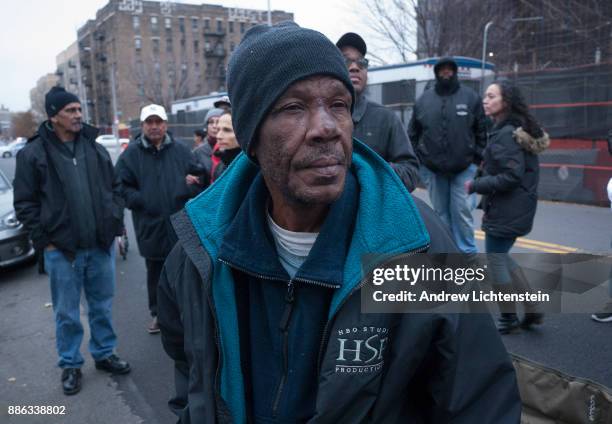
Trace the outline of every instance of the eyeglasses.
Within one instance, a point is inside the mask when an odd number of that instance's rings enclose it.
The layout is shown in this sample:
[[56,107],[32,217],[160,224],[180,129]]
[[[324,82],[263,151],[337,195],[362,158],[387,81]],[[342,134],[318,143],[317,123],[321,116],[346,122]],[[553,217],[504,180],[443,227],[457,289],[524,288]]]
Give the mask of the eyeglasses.
[[350,67],[352,63],[354,63],[361,69],[367,69],[369,64],[369,60],[365,58],[355,59],[350,59],[352,58],[345,57],[345,63],[347,67]]

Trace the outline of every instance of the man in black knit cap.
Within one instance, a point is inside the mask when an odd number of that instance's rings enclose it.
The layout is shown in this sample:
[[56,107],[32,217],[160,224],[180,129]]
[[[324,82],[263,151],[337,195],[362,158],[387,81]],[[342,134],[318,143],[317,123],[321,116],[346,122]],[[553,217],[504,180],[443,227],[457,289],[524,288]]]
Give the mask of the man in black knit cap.
[[375,151],[388,162],[402,180],[409,191],[413,191],[418,181],[419,163],[408,138],[406,131],[397,115],[382,105],[367,98],[366,91],[368,72],[367,45],[361,36],[352,32],[343,35],[336,44],[344,57],[355,92],[355,103],[353,109],[352,118],[354,125],[353,136],[367,145]]
[[421,162],[421,175],[427,187],[433,207],[441,219],[447,226],[460,250],[467,254],[476,254],[477,250],[474,234],[474,222],[472,214],[476,204],[475,194],[468,194],[465,188],[466,181],[472,180],[482,159],[482,153],[486,144],[486,120],[481,100],[477,93],[469,87],[459,82],[457,64],[452,57],[439,58],[434,68],[435,82],[433,89],[426,89],[415,103],[408,131],[410,139]]
[[14,205],[18,218],[29,231],[35,247],[44,252],[45,267],[50,279],[51,294],[56,324],[56,344],[62,376],[63,391],[67,395],[76,394],[81,388],[81,367],[84,361],[80,353],[83,330],[80,319],[80,298],[83,289],[88,304],[88,316],[91,335],[88,347],[98,369],[115,374],[124,374],[130,371],[129,364],[115,356],[116,337],[111,320],[111,309],[115,285],[114,238],[121,233],[123,217],[123,202],[119,194],[119,186],[114,177],[112,162],[106,149],[95,141],[98,130],[81,122],[81,106],[78,97],[59,87],[54,87],[45,96],[45,107],[49,119],[41,124],[37,132],[17,155],[14,185]]
[[363,255],[374,252],[387,256],[418,251],[453,252],[455,247],[431,209],[412,198],[387,162],[352,136],[354,90],[343,58],[336,46],[320,33],[287,22],[271,26],[255,26],[247,32],[230,59],[227,77],[234,131],[244,154],[239,155],[219,180],[172,218],[179,241],[166,260],[158,292],[158,314],[164,348],[175,363],[176,396],[168,403],[181,423],[336,423],[405,423],[410,422],[519,423],[521,407],[513,368],[489,315],[362,314],[360,301]]

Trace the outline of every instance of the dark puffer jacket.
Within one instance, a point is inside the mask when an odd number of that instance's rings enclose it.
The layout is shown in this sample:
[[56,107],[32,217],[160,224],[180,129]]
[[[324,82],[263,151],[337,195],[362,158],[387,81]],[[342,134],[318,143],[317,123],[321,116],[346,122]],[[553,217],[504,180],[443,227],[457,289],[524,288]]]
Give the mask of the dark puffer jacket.
[[[52,243],[69,258],[73,258],[77,250],[77,228],[67,200],[66,185],[62,183],[56,165],[59,159],[57,149],[52,148],[51,143],[61,143],[46,121],[17,155],[14,185],[14,205],[17,217],[29,231],[35,248],[40,250]],[[112,162],[108,152],[103,146],[94,141],[98,133],[97,128],[83,124],[78,141],[84,146],[89,188],[92,196],[93,210],[96,221],[96,238],[98,246],[107,250],[121,230],[123,223],[123,212],[124,204],[120,194],[119,184],[114,175]]]
[[545,132],[541,137],[537,138],[530,135],[519,127],[520,121],[505,121],[495,126],[488,136],[488,145],[484,152],[483,166],[479,176],[473,181],[471,191],[484,195],[481,203],[484,213],[482,224],[483,231],[493,236],[509,238],[522,236],[527,234],[531,231],[537,206],[537,188],[539,177],[539,162],[537,154],[544,150],[548,145],[548,136]]
[[145,258],[162,260],[167,256],[177,239],[169,219],[172,214],[180,210],[188,200],[199,193],[201,187],[194,185],[187,185],[185,180],[186,174],[198,174],[200,169],[192,152],[184,144],[173,141],[169,135],[159,150],[147,143],[139,134],[120,157],[116,166],[116,172],[121,182],[122,192],[127,207],[132,210],[135,230],[140,254]]

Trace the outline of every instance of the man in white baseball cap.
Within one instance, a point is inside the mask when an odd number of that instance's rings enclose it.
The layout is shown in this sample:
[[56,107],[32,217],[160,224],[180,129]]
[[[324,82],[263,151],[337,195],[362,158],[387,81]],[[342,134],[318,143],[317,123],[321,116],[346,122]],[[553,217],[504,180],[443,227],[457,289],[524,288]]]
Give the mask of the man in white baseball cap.
[[151,104],[142,108],[140,116],[142,131],[121,155],[116,167],[116,172],[121,181],[122,193],[128,208],[132,210],[134,226],[140,254],[145,258],[147,273],[148,305],[153,320],[147,330],[151,333],[159,333],[159,327],[157,323],[157,287],[164,260],[177,240],[169,220],[171,215],[183,208],[186,201],[199,193],[199,185],[186,184],[186,175],[197,172],[197,163],[190,149],[186,146],[174,140],[167,130],[168,117],[163,106]]
[[148,118],[152,116],[158,116],[161,120],[166,121],[168,120],[166,112],[164,107],[156,104],[151,104],[142,108],[140,118],[141,122],[145,122]]

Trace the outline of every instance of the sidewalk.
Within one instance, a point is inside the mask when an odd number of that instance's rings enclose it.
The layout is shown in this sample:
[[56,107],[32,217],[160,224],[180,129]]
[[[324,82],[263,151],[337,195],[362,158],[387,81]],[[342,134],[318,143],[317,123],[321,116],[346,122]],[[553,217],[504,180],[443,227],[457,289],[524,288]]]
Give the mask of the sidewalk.
[[[84,325],[85,333],[81,349],[85,359],[82,390],[75,396],[66,396],[62,393],[60,378],[61,372],[56,363],[54,321],[47,276],[36,274],[36,266],[3,272],[0,276],[0,305],[2,328],[0,337],[0,423],[17,424],[43,423],[48,424],[64,423],[111,424],[137,424],[145,422],[134,414],[125,403],[113,377],[94,368],[93,360],[87,351],[88,325]],[[65,415],[8,415],[8,405],[33,406],[65,406]],[[81,309],[81,320],[85,324],[88,319]],[[129,379],[129,375],[116,378]]]

